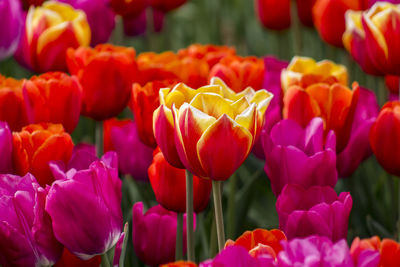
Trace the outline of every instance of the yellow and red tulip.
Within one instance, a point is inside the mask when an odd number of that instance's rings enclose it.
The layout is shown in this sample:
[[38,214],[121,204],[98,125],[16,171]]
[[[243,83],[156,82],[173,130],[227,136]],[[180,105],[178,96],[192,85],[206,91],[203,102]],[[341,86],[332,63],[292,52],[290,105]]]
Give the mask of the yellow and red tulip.
[[[160,107],[153,113],[153,127],[156,140],[168,162],[172,165],[178,167],[184,167],[194,174],[198,176],[215,180],[227,180],[246,158],[258,137],[263,125],[265,112],[272,98],[272,94],[263,89],[256,91],[249,87],[240,93],[236,93],[226,86],[224,82],[218,78],[212,78],[210,85],[201,87],[195,90],[181,83],[172,88],[160,89]],[[175,143],[170,141],[175,139]]]
[[18,60],[28,67],[37,72],[56,71],[67,71],[66,60],[66,50],[71,47],[76,48],[80,46],[89,46],[91,38],[91,31],[85,13],[81,10],[76,10],[67,4],[53,1],[49,1],[40,6],[30,8],[27,15],[25,28],[19,49],[17,53]]

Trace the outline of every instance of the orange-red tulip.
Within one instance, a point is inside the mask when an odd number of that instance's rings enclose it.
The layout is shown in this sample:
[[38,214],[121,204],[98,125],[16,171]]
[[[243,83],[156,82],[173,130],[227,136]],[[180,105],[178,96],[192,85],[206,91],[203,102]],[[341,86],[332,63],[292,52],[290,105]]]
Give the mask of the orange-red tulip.
[[276,30],[282,30],[290,27],[291,22],[290,11],[290,0],[255,0],[255,6],[258,17],[263,26],[269,29]]
[[393,101],[385,104],[382,108],[377,119],[371,128],[370,135],[370,141],[371,147],[378,161],[383,167],[388,172],[395,175],[400,176],[400,101]]
[[64,73],[58,72],[54,72],[52,73],[46,73],[39,76],[34,76],[25,82],[23,87],[24,101],[26,106],[28,119],[30,123],[50,122],[51,123],[61,123],[67,132],[72,133],[78,123],[80,114],[82,98],[82,89],[76,77],[72,77]]
[[178,50],[178,55],[182,58],[187,57],[191,57],[199,59],[204,59],[209,65],[210,69],[222,59],[227,56],[236,55],[236,51],[234,47],[225,46],[209,45],[193,44],[188,47],[184,49]]
[[316,1],[313,7],[313,17],[314,23],[322,39],[326,42],[334,46],[343,47],[342,36],[346,28],[345,23],[345,14],[347,10],[360,10],[363,6],[360,0],[316,0]]
[[350,135],[356,107],[358,102],[359,94],[359,87],[357,83],[353,83],[353,90],[341,84],[336,83],[332,85],[322,83],[318,83],[304,88],[297,86],[293,86],[289,88],[284,97],[283,117],[294,120],[304,127],[308,124],[311,119],[315,117],[323,117],[326,134],[330,130],[334,131],[337,137],[336,148],[337,153],[340,153],[345,147],[349,139]]
[[209,74],[209,80],[213,77],[218,77],[222,79],[233,91],[238,92],[242,91],[248,87],[252,87],[255,91],[261,89],[264,77],[264,72],[265,68],[263,59],[259,59],[255,57],[228,56],[224,58],[217,64],[212,68]]
[[91,31],[85,13],[81,10],[76,10],[67,4],[54,1],[47,1],[41,6],[36,7],[31,7],[28,12],[26,19],[26,24],[19,49],[17,52],[17,57],[23,64],[37,72],[56,71],[67,71],[65,55],[68,48],[76,48],[80,46],[89,46],[91,38]]
[[134,84],[132,89],[131,96],[130,107],[134,115],[135,120],[140,138],[143,143],[151,147],[157,147],[156,141],[154,137],[153,130],[153,113],[159,105],[159,91],[161,88],[172,87],[177,83],[175,80],[162,80],[158,81],[148,82],[145,86],[141,86],[137,83]]
[[[149,178],[158,203],[162,205],[166,209],[180,213],[184,213],[186,209],[186,179],[185,170],[176,168],[170,165],[165,159],[160,149],[159,148],[154,151],[153,161],[148,170]],[[203,211],[207,206],[209,201],[211,189],[211,180],[208,180],[193,176],[193,208],[196,213]]]
[[82,115],[90,117],[96,120],[104,120],[116,116],[127,106],[130,96],[132,85],[137,77],[137,65],[135,59],[135,50],[131,48],[120,47],[107,44],[102,44],[92,48],[81,47],[77,49],[69,49],[67,52],[67,62],[70,73],[77,76],[81,84],[83,90]]
[[0,76],[0,121],[4,121],[8,123],[9,127],[14,131],[18,131],[24,126],[28,124],[28,118],[27,118],[25,106],[23,102],[22,88],[23,80],[16,80],[12,78],[7,78],[1,75]]
[[72,140],[69,134],[64,132],[64,130],[61,124],[51,124],[43,123],[41,124],[32,124],[22,128],[22,131],[13,133],[13,161],[14,171],[21,176],[29,172],[34,175],[41,186],[49,185],[55,180],[49,168],[48,163],[54,160],[60,160],[67,164],[72,154],[73,144]]

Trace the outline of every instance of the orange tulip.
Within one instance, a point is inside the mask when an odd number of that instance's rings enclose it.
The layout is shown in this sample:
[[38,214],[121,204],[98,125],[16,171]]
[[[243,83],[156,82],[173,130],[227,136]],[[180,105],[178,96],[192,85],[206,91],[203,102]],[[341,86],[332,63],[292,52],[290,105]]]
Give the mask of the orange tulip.
[[337,138],[336,149],[338,154],[345,148],[350,136],[353,119],[359,96],[359,85],[354,82],[352,90],[342,84],[336,83],[332,85],[319,83],[303,88],[297,86],[293,86],[289,88],[284,97],[283,117],[294,120],[304,127],[308,124],[311,119],[315,117],[321,117],[324,121],[325,133],[332,129],[335,133]]
[[178,261],[176,262],[160,265],[160,267],[197,267],[197,265],[196,264],[192,262],[182,261]]
[[12,79],[14,78],[7,78],[1,75],[0,76],[0,121],[6,121],[11,129],[11,130],[15,131],[19,131],[22,127],[28,124],[28,119],[26,113],[26,109],[23,101],[22,88],[23,81]]
[[261,89],[264,77],[264,61],[255,57],[228,56],[224,58],[217,64],[212,68],[209,74],[209,80],[213,77],[218,77],[222,79],[233,91],[238,92],[242,91],[248,87],[252,87],[255,91]]
[[260,229],[256,229],[256,230],[244,232],[236,241],[228,240],[225,245],[225,247],[234,245],[237,246],[241,246],[248,250],[251,255],[256,256],[257,250],[261,250],[265,251],[276,259],[276,256],[283,248],[280,241],[286,241],[287,239],[285,235],[282,231],[276,229],[270,230]]
[[190,57],[200,59],[204,59],[208,64],[210,69],[222,59],[227,56],[236,55],[236,51],[234,47],[225,46],[209,45],[193,44],[188,47],[184,49],[178,50],[178,55],[182,58],[186,57]]
[[148,82],[145,86],[141,86],[137,83],[134,84],[132,89],[131,96],[130,107],[134,115],[134,116],[138,130],[139,136],[142,142],[147,145],[154,148],[157,146],[153,131],[153,113],[159,105],[159,90],[162,88],[170,87],[174,86],[177,82],[173,80],[162,80],[160,81],[156,81]]
[[153,113],[153,127],[156,140],[167,161],[172,165],[179,168],[184,166],[196,176],[210,178],[214,180],[227,180],[242,163],[248,155],[259,135],[264,123],[264,114],[273,95],[264,90],[255,91],[250,87],[239,93],[235,93],[221,80],[215,77],[208,86],[201,87],[195,90],[181,83],[176,85],[173,89],[168,88],[160,90],[160,107]]
[[64,132],[64,130],[61,124],[54,124],[42,123],[40,124],[32,124],[22,128],[22,131],[13,133],[13,164],[16,174],[22,176],[29,172],[33,174],[41,186],[50,185],[55,180],[49,168],[48,163],[54,160],[60,160],[67,164],[72,154],[73,144],[72,140],[69,134]]
[[27,114],[30,123],[38,123],[43,122],[60,123],[63,125],[67,132],[72,133],[78,123],[80,114],[82,97],[82,89],[76,77],[72,77],[60,72],[54,72],[52,73],[46,73],[39,76],[34,76],[25,82],[23,87],[24,101],[27,108]]
[[82,86],[83,93],[82,98],[82,115],[90,117],[96,120],[104,120],[116,116],[127,106],[130,96],[132,85],[137,77],[137,66],[135,60],[135,50],[131,48],[120,47],[107,44],[102,44],[92,48],[81,47],[77,49],[69,49],[67,52],[67,62],[70,73],[77,76]]

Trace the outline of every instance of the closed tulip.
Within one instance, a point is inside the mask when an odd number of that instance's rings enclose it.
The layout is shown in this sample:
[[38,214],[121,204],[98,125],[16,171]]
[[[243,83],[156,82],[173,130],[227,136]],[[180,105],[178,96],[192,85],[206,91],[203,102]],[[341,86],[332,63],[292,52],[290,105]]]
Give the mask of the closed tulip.
[[353,84],[353,90],[341,84],[337,83],[331,85],[324,83],[319,83],[303,88],[296,86],[291,86],[284,96],[283,117],[294,120],[304,127],[308,124],[311,119],[315,117],[321,117],[324,121],[325,135],[330,130],[334,131],[336,135],[336,152],[339,153],[343,151],[348,143],[351,133],[352,126],[360,93],[360,86],[356,83]]
[[393,101],[391,102],[387,102],[382,108],[376,120],[371,128],[370,135],[370,142],[372,150],[381,166],[388,172],[395,175],[400,176],[400,159],[399,152],[400,144],[399,140],[400,134],[400,101]]
[[110,4],[115,13],[122,16],[123,17],[134,17],[138,16],[141,12],[145,10],[145,9],[148,5],[148,1],[146,0],[135,0],[131,1],[121,0],[110,0]]
[[40,6],[30,8],[27,14],[25,28],[17,55],[18,60],[26,66],[37,72],[58,71],[67,71],[66,58],[66,52],[68,48],[76,48],[80,46],[87,46],[90,44],[91,36],[90,28],[85,13],[81,10],[76,10],[69,5],[54,1],[49,1]]
[[240,92],[244,90],[248,87],[252,87],[255,91],[261,89],[264,77],[264,63],[263,59],[259,59],[255,57],[226,56],[210,70],[209,77],[210,81],[214,77],[218,77],[222,79],[232,90],[236,92]]
[[119,159],[118,163],[119,171],[123,174],[130,174],[135,180],[148,182],[148,178],[147,171],[152,161],[152,157],[153,149],[143,144],[140,140],[138,135],[136,123],[130,120],[123,120],[119,121],[115,119],[111,119],[104,122],[104,151],[115,151],[117,154]]
[[[186,185],[185,172],[183,169],[179,169],[172,166],[167,162],[159,148],[155,150],[153,160],[148,170],[148,173],[152,187],[156,197],[157,202],[167,209],[175,212],[182,213],[186,211]],[[194,212],[198,213],[204,210],[207,206],[209,201],[211,189],[211,181],[194,176],[193,179],[193,206]]]
[[[87,17],[91,32],[91,42],[90,40],[91,47],[101,43],[106,43],[109,39],[112,32],[115,26],[115,14],[109,6],[110,0],[95,0],[97,1],[89,0],[58,0],[58,1],[70,4],[72,6],[76,9],[79,9],[84,11]],[[101,16],[101,20],[97,19]]]
[[49,124],[43,123],[41,124],[32,124],[23,128],[22,131],[13,133],[13,161],[14,171],[19,175],[24,175],[28,172],[32,173],[36,178],[41,186],[49,185],[55,180],[49,168],[48,163],[53,160],[60,160],[66,163],[70,159],[73,148],[73,143],[69,134],[64,132],[64,130],[61,124]]
[[291,61],[287,67],[287,68],[282,71],[281,76],[281,82],[284,92],[287,92],[291,86],[296,85],[305,88],[311,85],[318,83],[323,83],[331,85],[335,83],[339,83],[346,86],[348,83],[348,74],[347,69],[344,65],[336,64],[329,60],[324,60],[317,62],[314,59],[306,57],[299,57],[295,56]]
[[12,55],[16,51],[20,38],[23,26],[23,14],[21,5],[19,0],[9,0],[0,2],[0,16],[2,19],[1,27],[0,48],[0,61]]
[[62,254],[63,246],[56,240],[49,215],[45,210],[47,190],[43,189],[32,175],[28,174],[23,177],[16,176],[7,174],[9,175],[0,175],[0,206],[1,210],[0,217],[0,249],[1,251],[0,264],[5,267],[18,266],[24,267],[47,266],[51,266],[58,261]]
[[305,25],[309,27],[313,27],[314,25],[312,11],[315,4],[317,0],[296,0],[297,12],[299,18],[301,22]]
[[11,173],[13,172],[12,155],[12,134],[9,127],[7,123],[0,121],[0,150],[2,154],[2,159],[0,162],[0,174],[4,174]]
[[395,94],[397,97],[399,94],[400,82],[400,78],[399,76],[391,75],[386,75],[385,78],[385,82],[386,86],[389,90],[391,94]]
[[336,169],[336,145],[335,134],[331,130],[324,138],[324,121],[320,118],[314,118],[310,122],[304,129],[294,121],[290,120],[282,120],[273,127],[270,133],[264,132],[261,138],[264,145],[264,153],[266,157],[265,165],[264,169],[270,179],[272,190],[277,197],[280,193],[286,184],[296,184],[306,188],[317,185],[322,186],[330,186],[333,188],[336,184],[338,176]]
[[50,216],[55,236],[69,251],[81,259],[87,260],[97,255],[103,254],[113,247],[117,242],[121,233],[123,220],[122,216],[121,203],[122,194],[121,187],[121,181],[118,176],[117,161],[116,153],[108,152],[101,159],[91,163],[88,169],[78,171],[74,169],[64,172],[53,165],[52,170],[59,179],[52,184],[46,199],[46,210]]
[[343,36],[343,42],[345,47],[365,72],[375,75],[400,75],[400,55],[396,45],[400,39],[399,27],[400,21],[400,9],[399,5],[395,5],[387,2],[377,2],[368,11],[348,11],[346,14],[346,31]]
[[132,85],[137,77],[137,66],[135,60],[135,50],[132,48],[119,47],[107,44],[102,44],[92,48],[81,47],[77,49],[69,49],[67,52],[67,62],[70,73],[77,76],[83,90],[82,99],[82,114],[96,120],[104,120],[118,115],[126,106],[129,100]]
[[24,103],[23,98],[22,90],[23,80],[16,80],[12,78],[7,78],[4,76],[0,75],[0,107],[1,105],[0,114],[0,121],[4,121],[7,122],[12,131],[20,131],[22,127],[28,124],[28,120]]
[[236,51],[234,47],[212,45],[192,44],[186,48],[178,51],[178,55],[181,57],[187,57],[187,56],[200,59],[204,59],[209,64],[210,69],[222,59],[228,56],[232,56],[236,55]]
[[308,189],[304,189],[298,185],[288,184],[281,192],[276,203],[276,207],[279,218],[279,227],[286,235],[289,240],[298,237],[305,237],[311,235],[317,235],[326,236],[334,242],[347,237],[348,220],[352,206],[352,199],[349,192],[343,192],[338,196],[333,188],[325,186],[313,186]]
[[78,123],[80,114],[82,98],[82,89],[76,77],[72,77],[60,72],[55,72],[51,73],[46,73],[39,76],[34,76],[25,82],[23,86],[24,102],[26,107],[28,119],[30,123],[38,123],[43,122],[56,123],[60,123],[63,125],[67,132],[72,133]]
[[347,10],[361,10],[363,6],[360,0],[316,0],[316,1],[313,7],[313,17],[314,23],[319,34],[323,40],[331,45],[339,47],[343,47],[342,36],[346,29],[346,23],[345,14]]
[[255,0],[255,6],[258,17],[263,26],[269,29],[276,30],[283,30],[290,27],[291,21],[290,12],[290,8],[291,0]]
[[[183,84],[178,84],[172,89],[167,88],[160,90],[160,107],[153,113],[153,128],[157,142],[167,161],[175,167],[185,166],[190,172],[200,177],[206,177],[216,180],[227,180],[246,158],[258,137],[263,126],[265,112],[273,96],[265,90],[254,91],[251,87],[240,93],[236,93],[229,88],[219,78],[211,79],[211,84],[196,90],[190,88]],[[170,141],[175,137],[175,142]]]
[[[133,205],[132,230],[133,243],[136,256],[144,263],[151,266],[158,266],[173,261],[175,256],[176,227],[177,227],[177,213],[165,209],[159,205],[151,207],[150,209],[143,214],[143,202],[138,202]],[[186,251],[186,215],[184,215],[183,230],[183,251]]]
[[154,9],[162,11],[166,13],[178,8],[183,5],[188,1],[186,0],[149,0],[150,4]]
[[172,87],[177,83],[176,80],[162,80],[158,81],[147,82],[145,86],[140,86],[140,84],[136,83],[133,85],[131,94],[130,107],[134,115],[135,120],[137,127],[139,136],[141,141],[148,146],[153,147],[157,146],[153,131],[153,112],[158,108],[159,104],[159,92],[161,88]]

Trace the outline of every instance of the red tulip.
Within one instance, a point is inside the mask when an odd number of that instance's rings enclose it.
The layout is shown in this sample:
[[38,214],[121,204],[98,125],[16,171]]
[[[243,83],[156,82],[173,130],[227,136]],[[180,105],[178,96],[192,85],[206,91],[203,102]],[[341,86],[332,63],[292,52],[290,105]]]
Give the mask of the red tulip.
[[370,133],[370,141],[371,147],[378,161],[387,172],[395,175],[400,176],[400,101],[393,101],[385,104],[382,108],[374,124],[372,125]]
[[145,10],[148,5],[147,0],[131,0],[129,1],[125,0],[110,0],[110,4],[115,13],[124,17],[134,17],[138,16],[141,12]]
[[399,76],[391,75],[386,75],[385,78],[385,83],[390,92],[390,93],[398,95],[399,94],[400,78]]
[[77,76],[82,86],[83,92],[82,115],[90,117],[96,120],[104,120],[116,116],[125,108],[128,103],[133,82],[137,79],[137,66],[135,60],[135,50],[131,48],[120,47],[107,44],[102,44],[92,48],[81,47],[77,49],[69,49],[67,52],[67,62],[70,73]]
[[52,73],[46,73],[39,76],[34,76],[25,82],[23,88],[24,100],[27,110],[28,119],[30,123],[38,123],[43,122],[62,123],[67,132],[72,133],[78,123],[80,114],[82,97],[82,89],[76,77],[71,77],[64,73],[58,72],[54,72]]
[[266,28],[274,30],[282,30],[290,27],[291,22],[290,11],[290,0],[255,0],[255,7],[257,12],[258,18],[260,21]]
[[13,163],[16,174],[22,176],[29,172],[34,175],[41,186],[49,185],[55,180],[49,168],[48,163],[51,161],[60,160],[67,164],[72,154],[73,144],[72,140],[69,134],[64,132],[64,130],[61,124],[49,124],[43,123],[41,124],[32,124],[23,128],[22,131],[13,133]]
[[80,259],[71,253],[68,249],[64,248],[64,250],[61,259],[53,266],[56,267],[68,267],[72,266],[77,267],[98,267],[101,263],[101,256],[99,255],[85,261]]
[[[160,149],[158,147],[154,152],[153,161],[148,170],[149,178],[158,203],[162,205],[166,209],[177,212],[184,213],[186,209],[186,185],[185,170],[176,168],[170,165],[165,159]],[[208,180],[193,176],[193,206],[196,213],[203,211],[207,206],[209,200],[211,189],[211,180]]]
[[314,25],[312,14],[312,10],[314,5],[317,0],[296,0],[297,9],[297,13],[301,22],[305,25],[311,27]]
[[150,0],[150,5],[155,9],[165,12],[165,13],[173,10],[181,6],[187,2],[187,0]]

